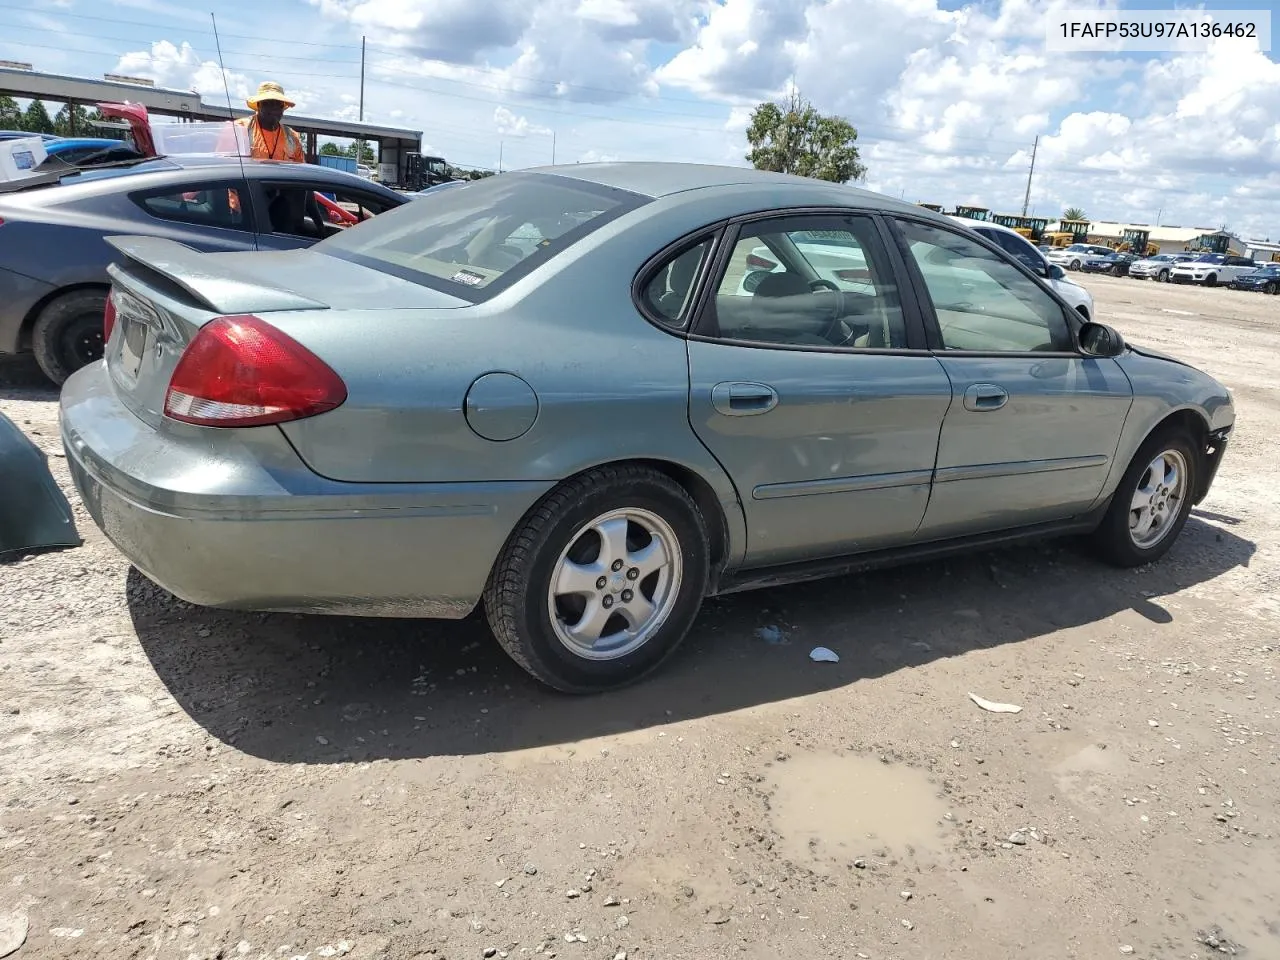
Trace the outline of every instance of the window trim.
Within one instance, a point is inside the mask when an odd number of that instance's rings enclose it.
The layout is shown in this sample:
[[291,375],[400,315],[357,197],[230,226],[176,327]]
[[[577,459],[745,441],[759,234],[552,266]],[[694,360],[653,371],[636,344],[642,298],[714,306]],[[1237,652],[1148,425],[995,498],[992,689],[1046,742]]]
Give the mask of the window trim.
[[[650,323],[663,331],[677,335],[687,333],[698,315],[702,300],[703,288],[714,271],[725,235],[727,221],[722,220],[699,228],[668,244],[645,260],[634,276],[631,287],[632,301],[638,312]],[[682,307],[680,316],[674,322],[650,309],[645,298],[646,288],[660,270],[664,268],[673,260],[694,247],[708,240],[712,245],[702,260],[690,288],[690,294]]]
[[[257,205],[250,202],[247,209],[244,201],[251,194],[251,187],[245,180],[236,178],[220,179],[195,183],[186,180],[182,183],[141,189],[129,192],[126,197],[146,216],[161,223],[201,229],[221,230],[255,237],[258,233],[255,211]],[[177,195],[188,192],[224,190],[235,190],[241,195],[243,219],[241,225],[212,225],[161,216],[146,206],[146,200]]]
[[[1090,359],[1079,347],[1079,332],[1086,320],[1064,300],[1045,278],[1039,277],[1025,265],[986,238],[928,218],[895,212],[884,215],[909,274],[926,330],[931,352],[941,357],[1024,358],[1061,358]],[[1048,351],[960,350],[947,348],[943,342],[935,308],[922,274],[911,253],[905,235],[898,225],[899,222],[912,222],[949,232],[979,244],[1012,265],[1040,287],[1061,309],[1072,343],[1072,350]]]
[[264,236],[275,236],[317,243],[326,237],[315,238],[295,234],[277,233],[272,229],[266,199],[266,191],[270,188],[299,188],[316,193],[345,193],[357,199],[363,196],[384,206],[383,213],[389,212],[401,205],[388,200],[375,192],[305,177],[277,177],[265,176],[256,178],[252,186],[261,202],[255,204],[257,232]]
[[[683,337],[692,341],[765,350],[778,350],[829,355],[842,354],[889,356],[931,356],[916,292],[909,284],[910,279],[901,256],[884,222],[882,213],[875,207],[825,206],[783,207],[738,215],[723,222],[718,247],[710,261],[693,315],[683,331]],[[871,222],[889,262],[890,272],[898,290],[908,345],[902,348],[887,348],[775,343],[718,336],[705,333],[709,302],[723,280],[743,227],[770,220],[800,217],[864,217]]]

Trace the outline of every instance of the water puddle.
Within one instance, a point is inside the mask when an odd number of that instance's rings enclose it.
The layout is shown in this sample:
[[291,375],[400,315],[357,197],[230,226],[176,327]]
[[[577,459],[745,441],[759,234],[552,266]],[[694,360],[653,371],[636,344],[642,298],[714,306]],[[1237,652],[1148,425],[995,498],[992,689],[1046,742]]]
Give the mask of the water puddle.
[[854,858],[874,856],[874,851],[887,849],[895,854],[937,849],[943,832],[939,822],[948,808],[924,773],[901,764],[885,764],[877,759],[852,755],[812,755],[795,757],[776,769],[772,813],[773,825],[782,838],[783,852],[798,863],[818,858]]

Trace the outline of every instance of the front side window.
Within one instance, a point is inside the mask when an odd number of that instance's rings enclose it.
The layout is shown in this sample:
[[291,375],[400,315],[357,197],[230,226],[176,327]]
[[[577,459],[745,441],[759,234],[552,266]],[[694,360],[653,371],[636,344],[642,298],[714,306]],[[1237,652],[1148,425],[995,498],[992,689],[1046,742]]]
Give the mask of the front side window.
[[240,191],[234,187],[223,185],[216,187],[206,187],[168,192],[160,194],[134,195],[133,199],[152,216],[162,220],[199,226],[232,229],[248,229],[244,210],[240,200]]
[[271,233],[308,239],[317,241],[377,215],[393,204],[361,191],[352,191],[325,183],[291,182],[264,182],[267,217]]
[[613,219],[647,202],[648,198],[623,190],[549,174],[509,173],[468,183],[464,188],[439,192],[430,202],[413,202],[381,215],[357,231],[343,231],[312,248],[319,252],[351,260],[477,302]]
[[727,268],[717,287],[709,333],[727,339],[775,345],[875,349],[901,349],[907,346],[906,325],[893,272],[872,220],[864,216],[798,216],[758,221],[742,226]]
[[912,221],[898,221],[911,254],[922,275],[937,317],[944,348],[951,350],[1002,352],[1071,351],[1072,337],[1063,309],[1044,288],[999,256],[966,237],[941,228]]

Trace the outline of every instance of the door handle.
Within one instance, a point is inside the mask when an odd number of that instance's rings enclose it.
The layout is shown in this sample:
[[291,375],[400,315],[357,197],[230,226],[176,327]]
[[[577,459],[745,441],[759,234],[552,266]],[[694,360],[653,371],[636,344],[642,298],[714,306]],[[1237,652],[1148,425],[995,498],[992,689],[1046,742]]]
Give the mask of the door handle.
[[1008,392],[998,385],[987,383],[972,384],[965,390],[963,402],[966,409],[975,412],[984,412],[1002,409],[1008,401]]
[[779,399],[776,390],[765,384],[750,382],[723,382],[712,387],[712,404],[719,413],[728,416],[745,416],[766,413],[776,407]]

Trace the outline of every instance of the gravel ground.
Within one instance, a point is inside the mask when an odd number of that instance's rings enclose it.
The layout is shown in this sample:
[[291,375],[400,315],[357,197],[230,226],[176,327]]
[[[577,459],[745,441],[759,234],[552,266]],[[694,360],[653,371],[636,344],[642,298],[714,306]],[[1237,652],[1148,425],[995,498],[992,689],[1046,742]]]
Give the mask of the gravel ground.
[[[1239,425],[1216,486],[1164,563],[1124,574],[1099,566],[1067,542],[711,601],[680,656],[646,685],[604,698],[550,696],[503,657],[480,625],[231,614],[184,605],[131,571],[78,505],[59,454],[55,396],[25,359],[0,364],[0,407],[44,449],[75,506],[84,546],[0,564],[0,956],[8,938],[25,958],[582,958],[996,958],[1280,956],[1277,536],[1274,436],[1280,431],[1280,298],[1089,277],[1101,314],[1131,338],[1196,362],[1233,388]],[[983,712],[967,693],[1023,706],[1019,714]],[[811,663],[807,652],[820,643],[841,653],[839,664]]]

